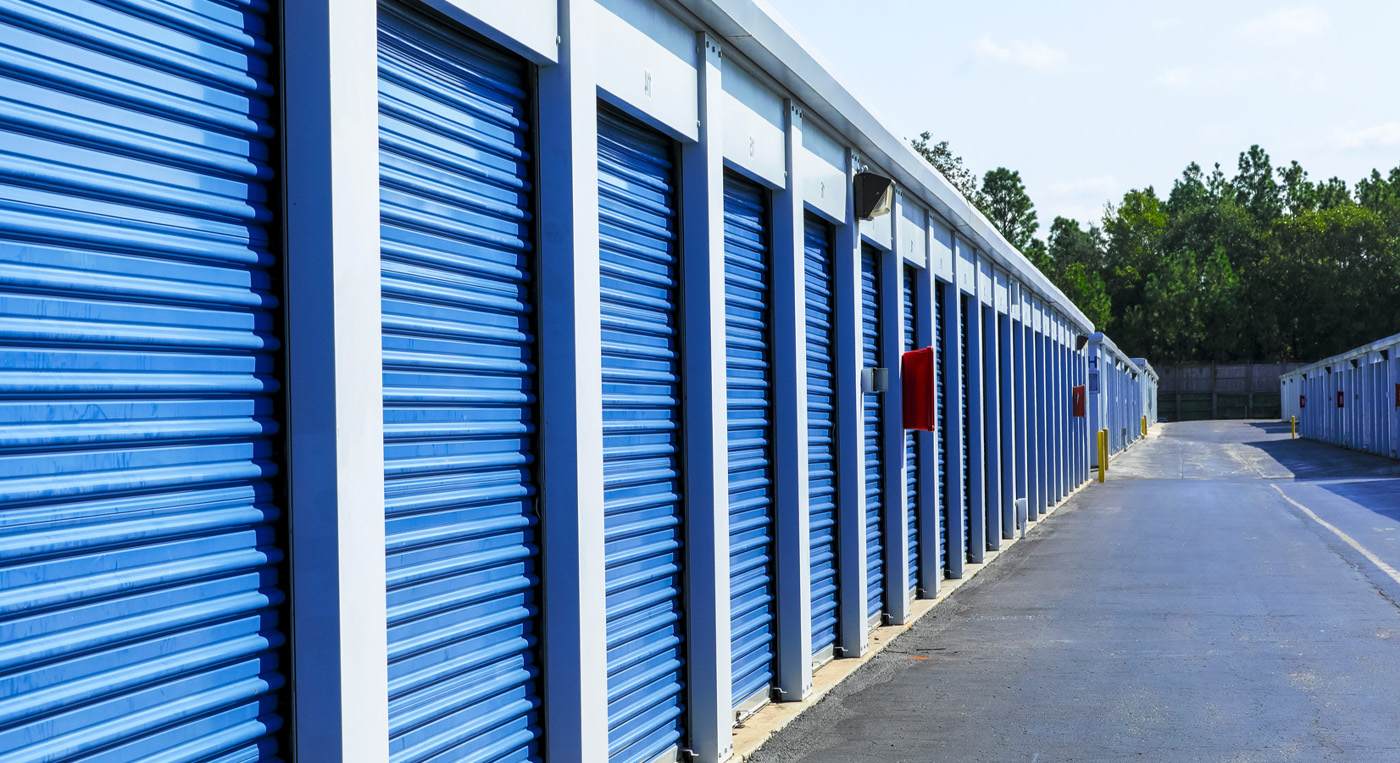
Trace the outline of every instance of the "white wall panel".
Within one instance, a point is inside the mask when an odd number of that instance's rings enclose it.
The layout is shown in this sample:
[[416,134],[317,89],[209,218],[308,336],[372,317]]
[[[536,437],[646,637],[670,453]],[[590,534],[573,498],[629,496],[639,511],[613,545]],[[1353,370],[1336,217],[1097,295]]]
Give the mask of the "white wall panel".
[[506,3],[495,0],[425,0],[427,5],[456,20],[491,40],[538,62],[556,62],[558,58],[558,0],[516,0]]
[[799,172],[804,202],[834,223],[841,224],[845,219],[849,180],[847,174],[847,150],[844,145],[807,122],[802,130],[802,150],[798,160],[800,164]]
[[962,291],[971,294],[975,293],[976,285],[976,270],[973,250],[964,239],[955,236],[954,240],[956,279],[956,283]]
[[750,74],[731,60],[726,60],[721,76],[721,85],[724,95],[722,111],[724,121],[723,150],[726,162],[772,188],[786,188],[786,155],[783,98],[762,85]]
[[900,205],[900,218],[897,222],[898,249],[903,261],[927,268],[927,234],[928,224],[926,211],[907,196],[903,196]]
[[594,50],[598,87],[619,107],[686,139],[698,140],[698,40],[696,31],[672,15],[646,0],[599,0],[596,10]]
[[930,225],[931,247],[931,261],[930,266],[935,276],[949,282],[953,281],[953,260],[954,238],[950,228],[937,219],[932,219]]

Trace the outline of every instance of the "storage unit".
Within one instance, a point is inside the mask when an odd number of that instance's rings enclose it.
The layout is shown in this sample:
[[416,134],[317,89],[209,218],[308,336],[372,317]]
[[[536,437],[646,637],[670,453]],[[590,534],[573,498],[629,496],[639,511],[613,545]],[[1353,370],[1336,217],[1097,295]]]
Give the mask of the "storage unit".
[[196,1],[148,12],[78,1],[8,3],[0,20],[0,125],[0,315],[5,339],[0,375],[0,524],[4,535],[0,566],[0,760],[270,759],[287,753],[282,732],[288,722],[285,437],[282,297],[275,36],[269,6]]
[[961,537],[958,555],[968,559],[974,555],[973,516],[973,492],[970,449],[973,443],[971,409],[970,402],[972,395],[969,388],[971,383],[971,355],[969,346],[970,298],[962,294],[959,304],[959,389],[960,393],[959,430],[961,474]]
[[[1129,358],[1109,339],[1100,332],[1088,338],[1089,359],[1088,396],[1089,427],[1095,439],[1100,429],[1108,432],[1108,451],[1110,456],[1122,451],[1143,437],[1141,425],[1149,405],[1155,406],[1157,375],[1145,360]],[[1098,467],[1096,439],[1091,445],[1091,467]]]
[[1400,458],[1397,445],[1400,441],[1400,335],[1395,335],[1347,352],[1303,366],[1281,376],[1279,383],[1284,421],[1296,416],[1299,436],[1394,458]]
[[[871,627],[880,625],[885,604],[884,589],[885,562],[884,531],[885,498],[884,491],[884,471],[887,458],[883,447],[884,413],[883,392],[867,391],[863,396],[864,472],[864,523],[866,558],[866,616]],[[862,362],[865,369],[872,370],[882,366],[880,349],[882,334],[880,260],[883,252],[866,244],[862,249],[860,262],[861,294]]]
[[[1024,497],[1033,522],[1084,478],[1091,440],[1065,421],[1066,392],[1097,348],[1070,345],[1093,330],[1086,317],[766,11],[751,0],[338,4],[152,0],[24,0],[0,13],[0,146],[0,310],[7,339],[0,379],[0,524],[9,530],[0,559],[0,759],[17,760],[449,761],[721,762],[731,756],[734,725],[768,701],[809,697],[827,661],[865,654],[871,627],[908,618],[909,604],[1025,526],[1008,508]],[[1361,412],[1395,380],[1393,356],[1369,355],[1345,388],[1362,402],[1324,421],[1374,450],[1397,440]],[[937,432],[902,432],[899,351],[934,345]],[[897,188],[891,213],[856,219],[854,177],[885,177]],[[1118,400],[1142,400],[1143,363],[1111,389]]]
[[540,695],[538,681],[539,545],[537,537],[537,381],[533,232],[527,66],[483,43],[443,29],[420,12],[382,5],[378,30],[379,72],[385,497],[390,749],[392,761],[430,760],[445,753],[467,757],[498,754],[524,758],[538,754]]
[[732,700],[737,713],[744,716],[768,701],[773,683],[775,654],[774,569],[775,492],[774,469],[774,396],[771,235],[765,192],[760,186],[731,175],[724,183],[725,290],[725,326],[728,452],[729,576]]
[[684,738],[685,630],[683,621],[684,487],[682,452],[680,305],[675,150],[667,138],[611,111],[601,112],[598,129],[599,267],[601,279],[604,520],[606,575],[609,761],[649,761],[679,745]]
[[945,378],[953,363],[949,353],[947,331],[946,285],[940,283],[935,288],[935,352],[940,370],[936,375],[936,394],[938,399],[937,428],[939,483],[938,502],[939,509],[938,535],[944,574],[951,577],[955,569],[961,571],[960,561],[954,566],[953,558],[961,559],[948,528],[954,526],[952,514],[958,512],[959,508],[950,502],[950,472],[948,465],[951,454],[949,450],[951,434],[954,443],[957,439],[953,415],[956,409],[950,406],[950,390]]
[[[905,490],[908,519],[906,523],[905,532],[908,554],[908,586],[911,598],[916,598],[919,586],[920,558],[920,540],[922,512],[918,487],[919,483],[920,456],[916,431],[906,430],[904,434]],[[902,269],[903,277],[903,349],[906,353],[916,348],[918,306],[917,301],[917,286],[918,270],[905,264]]]
[[837,493],[836,383],[833,356],[833,280],[831,258],[830,225],[810,215],[804,222],[804,254],[806,351],[808,479],[809,521],[811,647],[815,664],[823,664],[833,657],[838,634],[837,525],[836,499]]

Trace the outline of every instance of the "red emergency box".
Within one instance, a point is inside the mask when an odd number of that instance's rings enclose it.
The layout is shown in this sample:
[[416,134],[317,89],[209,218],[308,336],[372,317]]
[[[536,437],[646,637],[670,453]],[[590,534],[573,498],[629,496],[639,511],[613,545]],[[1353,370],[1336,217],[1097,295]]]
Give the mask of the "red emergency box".
[[1395,407],[1400,409],[1400,382],[1395,385]]
[[1299,409],[1306,408],[1306,395],[1299,395]]
[[1086,389],[1085,385],[1077,385],[1072,388],[1073,417],[1082,418],[1086,417],[1087,405]]
[[1344,391],[1337,391],[1336,395],[1337,403],[1337,408],[1343,408],[1345,407],[1344,403],[1345,395]]
[[937,366],[933,349],[929,347],[904,352],[901,359],[901,373],[903,416],[903,428],[907,430],[934,431],[936,424],[936,380]]

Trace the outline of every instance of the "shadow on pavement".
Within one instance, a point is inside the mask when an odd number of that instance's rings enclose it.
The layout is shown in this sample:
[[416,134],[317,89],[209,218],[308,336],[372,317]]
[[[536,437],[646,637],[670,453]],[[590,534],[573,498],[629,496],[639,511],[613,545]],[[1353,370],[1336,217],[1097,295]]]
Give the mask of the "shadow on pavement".
[[1400,479],[1400,462],[1379,456],[1346,449],[1319,442],[1300,439],[1266,439],[1247,442],[1241,444],[1259,449],[1295,475],[1298,480],[1303,481],[1356,478],[1360,477],[1395,478]]
[[1289,433],[1291,429],[1290,423],[1276,422],[1263,422],[1258,421],[1251,422],[1247,425],[1256,428],[1270,434],[1280,434]]
[[1244,443],[1264,452],[1295,475],[1296,481],[1315,483],[1319,487],[1378,514],[1400,520],[1400,461],[1308,440],[1270,439]]

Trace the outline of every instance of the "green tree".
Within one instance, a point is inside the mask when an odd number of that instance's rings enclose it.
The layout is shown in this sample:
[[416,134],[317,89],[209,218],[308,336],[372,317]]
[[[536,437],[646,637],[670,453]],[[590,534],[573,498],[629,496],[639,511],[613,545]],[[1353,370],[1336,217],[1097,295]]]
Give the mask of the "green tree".
[[1279,177],[1283,184],[1283,197],[1284,203],[1290,215],[1297,215],[1303,212],[1313,210],[1318,207],[1318,193],[1316,185],[1309,181],[1307,173],[1296,160],[1290,163],[1289,167],[1277,169]]
[[1056,280],[1063,292],[1081,309],[1094,325],[1097,330],[1105,330],[1112,317],[1112,306],[1106,283],[1099,271],[1089,269],[1083,262],[1073,262],[1067,266]]
[[1271,222],[1282,214],[1283,201],[1280,189],[1274,178],[1273,168],[1269,156],[1257,143],[1247,151],[1240,154],[1238,165],[1238,173],[1231,183],[1235,190],[1237,203],[1248,210],[1258,220],[1264,223]]
[[1077,221],[1057,216],[1052,223],[1048,243],[1049,258],[1057,271],[1068,272],[1068,268],[1074,264],[1082,264],[1087,270],[1096,272],[1103,270],[1106,265],[1104,236],[1101,228],[1091,225],[1087,231],[1082,229]]
[[1346,181],[1334,176],[1324,183],[1319,183],[1316,187],[1316,191],[1318,208],[1322,210],[1333,209],[1346,204],[1354,203],[1352,198],[1351,191]]
[[985,203],[983,210],[991,222],[1011,244],[1024,253],[1031,245],[1039,226],[1033,202],[1028,195],[1018,172],[999,167],[985,174],[982,186]]
[[984,202],[977,177],[972,171],[964,166],[962,157],[953,154],[946,140],[932,144],[931,132],[925,131],[915,140],[911,141],[912,147],[967,199],[977,208],[982,209]]
[[1101,228],[1056,217],[1045,240],[1035,238],[1039,227],[1034,206],[1018,173],[1002,167],[985,174],[981,184],[943,142],[934,145],[926,132],[913,145],[985,213],[995,227],[1125,351],[1161,362],[1316,360],[1400,331],[1400,168],[1373,171],[1353,185],[1337,177],[1315,182],[1296,160],[1278,167],[1258,144],[1239,154],[1236,174],[1228,179],[1217,162],[1209,172],[1192,161],[1175,181],[1164,201],[1151,186],[1127,192],[1118,204],[1106,204]]

